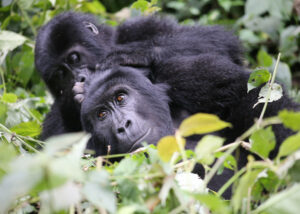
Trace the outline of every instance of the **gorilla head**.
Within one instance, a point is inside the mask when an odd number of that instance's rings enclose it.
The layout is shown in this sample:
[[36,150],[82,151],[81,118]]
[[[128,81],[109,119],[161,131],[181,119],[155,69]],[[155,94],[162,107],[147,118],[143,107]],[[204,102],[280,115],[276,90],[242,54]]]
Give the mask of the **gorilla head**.
[[146,78],[142,72],[135,71],[137,69],[126,67],[118,67],[103,72],[99,75],[95,74],[95,78],[91,77],[85,84],[85,98],[82,103],[81,110],[81,117],[84,129],[92,134],[92,143],[97,155],[102,155],[107,153],[107,146],[111,147],[110,153],[112,154],[129,152],[141,146],[141,142],[146,142],[150,144],[155,144],[160,138],[173,132],[172,121],[170,114],[168,103],[168,98],[166,94],[166,86],[163,84],[153,84]]
[[110,42],[112,38],[113,31],[110,27],[103,25],[98,25],[93,16],[79,13],[68,12],[57,16],[39,30],[36,42],[35,59],[36,68],[41,74],[50,90],[55,97],[61,96],[62,93],[69,93],[75,81],[82,81],[84,77],[84,73],[87,72],[87,67],[92,68],[95,66],[95,62],[101,62],[101,60],[109,49]]

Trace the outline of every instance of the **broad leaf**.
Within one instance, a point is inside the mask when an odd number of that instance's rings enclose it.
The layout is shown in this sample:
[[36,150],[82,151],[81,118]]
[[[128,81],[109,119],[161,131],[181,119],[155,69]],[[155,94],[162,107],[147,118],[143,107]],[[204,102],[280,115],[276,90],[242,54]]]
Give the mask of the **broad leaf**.
[[291,187],[279,193],[274,195],[258,207],[253,213],[254,214],[262,213],[271,214],[295,214],[299,213],[300,190],[300,184],[296,184]]
[[11,128],[11,132],[12,131],[20,135],[34,137],[38,136],[41,132],[41,128],[40,124],[39,124],[35,121],[29,121],[31,122],[27,122],[21,123]]
[[180,132],[181,132],[182,136],[186,137],[189,136],[196,134],[203,134],[212,132],[217,131],[223,129],[227,127],[231,127],[231,124],[223,121],[219,119],[219,117],[215,115],[203,113],[199,113],[189,117],[182,122],[179,128]]
[[272,151],[275,147],[276,139],[274,134],[272,130],[272,127],[269,127],[265,129],[261,129],[253,133],[250,138],[251,146],[251,151],[252,151],[258,154],[264,158],[267,158],[271,150]]
[[5,31],[1,30],[0,33],[0,52],[3,52],[10,51],[23,44],[26,40],[27,39],[23,36],[10,31]]
[[164,137],[158,142],[157,147],[158,152],[159,156],[163,161],[168,162],[171,158],[174,153],[180,151],[180,149],[174,136],[167,136],[165,137]]
[[285,110],[284,110],[279,113],[279,116],[282,121],[282,122],[286,127],[291,129],[295,131],[299,131],[300,129],[300,112],[296,112]]
[[283,95],[283,90],[280,84],[274,83],[271,88],[271,91],[269,99],[267,101],[268,89],[269,91],[269,86],[268,84],[261,88],[259,95],[259,97],[258,102],[252,107],[254,108],[260,103],[271,102],[279,100]]
[[247,197],[249,188],[254,184],[256,179],[258,175],[262,170],[263,169],[257,169],[255,170],[247,171],[246,174],[243,175],[238,184],[237,188],[231,201],[232,204],[234,209],[235,213],[239,213],[237,211],[239,210],[245,198]]
[[290,154],[300,149],[300,132],[299,132],[295,135],[293,135],[287,138],[282,144],[279,149],[279,154],[278,152],[277,158],[278,158],[289,155]]
[[259,66],[268,67],[272,65],[273,60],[271,56],[265,51],[261,49],[258,53],[257,58],[259,65]]
[[2,101],[8,103],[15,103],[17,100],[18,99],[16,95],[12,93],[4,93],[2,97]]
[[217,149],[221,147],[224,141],[224,139],[217,136],[209,135],[205,135],[197,145],[195,150],[196,156],[197,159],[200,163],[209,165],[212,164],[215,158],[214,153],[216,150]]
[[229,214],[231,213],[229,208],[226,202],[222,200],[218,197],[211,194],[201,194],[197,195],[194,195],[192,196],[202,204],[206,206],[211,212],[217,214]]
[[271,74],[267,71],[269,70],[263,69],[258,69],[254,71],[250,74],[250,75],[247,86],[248,90],[248,92],[253,89],[258,87],[264,83],[268,82],[271,76]]

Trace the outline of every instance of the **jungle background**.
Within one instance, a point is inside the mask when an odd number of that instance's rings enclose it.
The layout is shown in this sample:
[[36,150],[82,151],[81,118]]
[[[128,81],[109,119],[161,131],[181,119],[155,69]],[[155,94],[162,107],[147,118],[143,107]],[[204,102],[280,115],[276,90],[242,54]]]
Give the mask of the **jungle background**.
[[[120,154],[124,159],[118,163],[110,163],[107,157],[94,158],[89,155],[82,155],[89,135],[81,133],[66,135],[53,138],[46,143],[38,140],[43,120],[50,107],[53,100],[34,65],[34,54],[35,38],[39,28],[58,14],[70,10],[95,14],[101,23],[116,26],[131,17],[156,13],[173,17],[184,25],[212,25],[219,24],[234,32],[240,39],[245,51],[245,65],[250,69],[262,68],[272,73],[275,68],[277,54],[282,53],[275,78],[283,84],[291,98],[300,103],[300,0],[150,0],[104,0],[100,1],[64,0],[1,0],[0,15],[0,182],[0,213],[223,213],[298,213],[300,196],[300,154],[298,150],[300,146],[300,113],[282,112],[277,118],[296,133],[284,142],[278,155],[274,160],[268,159],[267,154],[273,149],[264,142],[273,131],[264,127],[273,123],[266,119],[264,126],[246,136],[253,139],[252,143],[246,142],[235,142],[229,147],[222,146],[222,140],[211,135],[199,142],[198,150],[185,152],[182,141],[184,135],[178,134],[172,138],[162,140],[158,146],[148,145],[140,151],[133,154]],[[234,170],[236,174],[217,192],[211,192],[205,186],[214,174],[221,173],[224,167]],[[248,165],[241,169],[237,169],[236,160],[231,153],[244,143],[256,155],[260,157],[259,161],[249,154]],[[196,162],[204,165],[207,173],[203,181],[190,172]],[[231,200],[224,200],[220,195],[232,184],[234,193]],[[254,149],[253,143],[257,141],[259,131],[259,143],[263,144],[262,148]],[[222,122],[214,118],[216,129]],[[201,118],[192,118],[201,124]],[[206,133],[200,125],[199,132]],[[186,128],[183,123],[182,130]],[[215,164],[211,165],[217,157]]]

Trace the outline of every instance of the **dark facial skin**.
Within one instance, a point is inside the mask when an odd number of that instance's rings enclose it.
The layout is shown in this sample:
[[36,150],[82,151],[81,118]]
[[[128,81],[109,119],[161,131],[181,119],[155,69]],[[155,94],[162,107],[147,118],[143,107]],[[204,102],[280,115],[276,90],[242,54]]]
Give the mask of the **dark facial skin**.
[[97,155],[107,153],[107,147],[110,146],[110,154],[131,152],[141,146],[142,141],[151,144],[156,144],[158,140],[162,137],[173,133],[172,122],[169,110],[167,97],[165,93],[165,85],[154,85],[145,77],[133,68],[121,68],[104,71],[101,76],[93,79],[90,83],[87,83],[86,88],[85,98],[82,103],[81,116],[84,128],[92,134],[92,139]]

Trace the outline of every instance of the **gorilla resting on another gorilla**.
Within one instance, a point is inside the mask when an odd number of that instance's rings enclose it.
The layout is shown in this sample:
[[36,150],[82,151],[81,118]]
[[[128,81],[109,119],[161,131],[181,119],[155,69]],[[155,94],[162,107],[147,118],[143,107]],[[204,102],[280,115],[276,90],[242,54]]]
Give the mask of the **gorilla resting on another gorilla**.
[[99,75],[91,76],[85,85],[86,91],[84,94],[85,98],[82,103],[81,110],[81,117],[83,126],[86,131],[92,133],[92,137],[89,143],[89,147],[94,149],[97,156],[100,155],[123,153],[131,152],[141,146],[140,143],[145,141],[150,144],[156,144],[160,138],[174,133],[172,121],[170,114],[166,92],[167,87],[163,84],[152,84],[141,72],[129,67],[120,67],[104,71]]
[[[55,18],[40,30],[37,40],[36,53],[36,65],[46,83],[55,97],[55,102],[44,123],[43,138],[56,134],[81,130],[81,125],[79,117],[79,105],[75,105],[71,90],[75,81],[83,81],[91,73],[97,72],[96,76],[101,76],[104,69],[96,69],[96,67],[105,68],[110,68],[115,64],[123,64],[133,66],[146,67],[150,72],[146,73],[137,68],[135,72],[141,72],[155,84],[162,83],[169,85],[167,92],[172,119],[175,124],[186,116],[199,112],[214,113],[224,120],[232,123],[233,129],[226,129],[219,134],[226,137],[228,142],[232,141],[251,126],[255,118],[259,116],[263,104],[259,104],[255,109],[251,108],[257,100],[259,89],[255,89],[247,94],[247,83],[250,73],[242,67],[240,46],[238,40],[230,33],[219,27],[181,26],[171,20],[154,17],[146,17],[130,20],[121,25],[115,30],[103,25],[98,25],[90,16],[73,13],[66,13]],[[295,109],[299,107],[285,96],[278,101],[269,104],[267,109],[266,116],[276,115],[279,110],[285,108]],[[278,142],[280,142],[291,133],[280,125],[276,125],[274,128]]]
[[[101,68],[109,68],[114,64],[145,67],[151,70],[147,76],[153,83],[166,83],[170,86],[168,93],[172,118],[181,121],[181,117],[198,112],[207,112],[217,114],[221,116],[227,114],[229,108],[235,103],[235,99],[241,96],[239,89],[240,85],[239,81],[243,74],[242,69],[241,50],[237,38],[220,27],[204,26],[181,26],[171,20],[154,17],[146,17],[134,19],[126,22],[115,29],[102,25],[98,25],[91,16],[75,13],[66,13],[56,17],[40,30],[37,38],[35,60],[37,69],[41,74],[47,85],[54,96],[55,102],[43,125],[42,139],[65,132],[73,132],[81,130],[81,126],[79,118],[79,106],[72,101],[71,89],[75,81],[84,81],[85,76],[94,71],[96,62]],[[198,64],[190,67],[189,63]],[[176,68],[180,67],[180,71]]]

